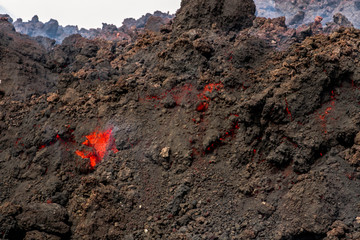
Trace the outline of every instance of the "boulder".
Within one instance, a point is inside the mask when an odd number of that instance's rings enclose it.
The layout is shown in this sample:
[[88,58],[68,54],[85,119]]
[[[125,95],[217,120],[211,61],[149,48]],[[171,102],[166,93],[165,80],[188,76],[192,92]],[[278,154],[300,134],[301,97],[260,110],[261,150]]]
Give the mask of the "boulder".
[[180,9],[177,13],[174,23],[174,31],[184,31],[196,28],[207,29],[215,27],[225,31],[238,31],[251,26],[255,16],[256,7],[253,0],[183,0]]

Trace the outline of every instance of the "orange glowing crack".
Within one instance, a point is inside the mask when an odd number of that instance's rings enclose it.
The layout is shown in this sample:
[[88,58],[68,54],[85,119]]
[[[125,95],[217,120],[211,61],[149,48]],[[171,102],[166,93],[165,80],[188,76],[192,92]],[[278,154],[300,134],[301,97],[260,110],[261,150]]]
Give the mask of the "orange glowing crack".
[[325,114],[319,115],[319,117],[321,120],[325,120],[326,116],[331,112],[332,108],[333,107],[328,107],[328,109],[327,107],[324,113]]
[[89,135],[86,136],[87,139],[82,143],[84,145],[90,147],[91,151],[82,150],[84,151],[77,150],[75,153],[79,156],[84,159],[90,159],[90,165],[92,169],[100,162],[102,161],[108,150],[112,150],[115,154],[119,151],[116,149],[114,137],[113,139],[112,134],[112,129],[109,129],[102,132],[102,131],[95,130],[94,132]]
[[290,109],[289,111],[289,107],[287,99],[285,97],[286,111],[287,113],[290,118],[291,121],[293,121],[292,115]]

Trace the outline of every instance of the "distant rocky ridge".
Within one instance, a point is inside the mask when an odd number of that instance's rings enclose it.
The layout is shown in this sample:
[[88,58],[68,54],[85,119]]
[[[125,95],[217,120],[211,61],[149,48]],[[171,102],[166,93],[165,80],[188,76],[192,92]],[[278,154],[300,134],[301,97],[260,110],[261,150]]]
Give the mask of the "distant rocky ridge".
[[160,31],[160,26],[169,22],[174,16],[170,14],[156,11],[152,14],[148,13],[138,19],[130,18],[125,19],[122,26],[118,27],[112,24],[103,23],[102,28],[92,29],[86,29],[82,28],[80,29],[76,26],[68,25],[64,27],[60,25],[57,20],[51,19],[48,22],[44,23],[40,21],[36,14],[30,21],[24,23],[22,19],[17,19],[13,24],[17,32],[34,37],[38,37],[38,40],[44,41],[43,37],[54,39],[56,43],[60,43],[67,37],[74,34],[79,34],[88,39],[100,38],[108,40],[131,40],[137,32],[145,29],[149,29],[153,31]]
[[257,16],[262,17],[273,18],[282,16],[286,16],[286,24],[293,27],[299,26],[303,24],[312,22],[316,16],[321,16],[323,19],[323,24],[332,21],[334,14],[340,13],[348,18],[350,22],[352,22],[356,28],[360,28],[360,22],[358,16],[360,13],[360,0],[320,0],[316,1],[310,0],[254,0],[257,7]]
[[[102,28],[90,29],[79,28],[73,25],[63,26],[59,25],[58,21],[53,19],[45,23],[41,22],[36,14],[28,23],[19,18],[14,22],[8,14],[0,14],[0,16],[7,17],[10,22],[12,22],[17,32],[35,37],[37,41],[47,48],[50,48],[57,43],[60,43],[67,37],[74,34],[79,34],[84,37],[90,39],[96,38],[114,41],[133,41],[137,38],[138,34],[148,30],[156,32],[160,32],[161,28],[165,31],[169,31],[173,28],[181,31],[192,28],[196,25],[201,28],[208,29],[214,27],[218,27],[226,31],[233,30],[238,30],[252,25],[253,16],[256,4],[256,17],[275,18],[285,16],[285,22],[288,27],[297,28],[305,24],[309,25],[313,22],[316,16],[321,16],[323,27],[329,27],[325,24],[332,22],[334,14],[340,13],[350,21],[339,25],[350,26],[352,22],[356,28],[360,28],[360,22],[356,16],[360,13],[360,1],[356,0],[321,0],[317,1],[305,0],[254,0],[255,5],[250,1],[245,1],[245,6],[241,14],[232,16],[232,12],[242,4],[232,0],[217,1],[215,5],[210,1],[200,1],[196,3],[189,1],[183,1],[183,5],[182,9],[174,20],[174,24],[169,23],[176,15],[157,11],[152,14],[148,13],[138,19],[128,18],[124,20],[122,26],[118,27],[112,24],[103,23]],[[213,13],[200,18],[202,22],[198,23],[198,18],[192,18],[192,16],[202,16],[205,14],[200,9],[208,9],[210,5],[215,7],[211,12]],[[232,19],[232,25],[228,23],[229,19]],[[342,21],[342,16],[338,21]]]

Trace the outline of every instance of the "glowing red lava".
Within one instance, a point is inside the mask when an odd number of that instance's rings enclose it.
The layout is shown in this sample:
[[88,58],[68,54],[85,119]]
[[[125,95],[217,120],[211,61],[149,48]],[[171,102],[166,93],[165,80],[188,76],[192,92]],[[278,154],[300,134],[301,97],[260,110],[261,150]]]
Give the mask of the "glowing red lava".
[[210,83],[205,86],[203,91],[197,96],[201,99],[199,100],[204,100],[208,101],[211,99],[205,95],[207,94],[205,93],[211,93],[215,90],[217,90],[217,91],[223,88],[224,87],[222,83]]
[[286,98],[285,97],[286,111],[287,113],[290,118],[291,121],[293,121],[292,115],[289,109],[288,103]]
[[224,144],[226,139],[229,138],[231,138],[235,136],[236,132],[240,127],[238,122],[234,122],[233,125],[230,130],[226,132],[215,141],[209,146],[206,149],[204,153],[209,153],[213,152],[216,148]]
[[323,114],[319,114],[318,117],[320,119],[323,130],[326,135],[327,131],[327,123],[328,115],[333,112],[335,106],[336,96],[334,92],[335,91],[331,91],[330,97],[331,99],[330,106],[326,108]]
[[84,151],[77,150],[75,153],[79,156],[84,159],[90,159],[90,165],[92,169],[100,162],[102,161],[108,150],[112,150],[115,153],[119,152],[117,151],[115,144],[115,140],[112,136],[112,129],[107,129],[109,130],[101,131],[95,130],[94,132],[87,136],[85,137],[87,138],[82,144],[91,148],[91,150],[90,151],[82,150]]
[[208,105],[210,105],[206,102],[202,102],[197,106],[196,110],[199,112],[204,112],[208,109]]
[[209,106],[210,98],[206,96],[206,93],[211,93],[215,90],[217,90],[217,91],[223,88],[224,87],[222,83],[210,83],[205,86],[202,92],[198,94],[198,97],[201,102],[197,105],[196,110],[196,111],[201,112],[206,112]]

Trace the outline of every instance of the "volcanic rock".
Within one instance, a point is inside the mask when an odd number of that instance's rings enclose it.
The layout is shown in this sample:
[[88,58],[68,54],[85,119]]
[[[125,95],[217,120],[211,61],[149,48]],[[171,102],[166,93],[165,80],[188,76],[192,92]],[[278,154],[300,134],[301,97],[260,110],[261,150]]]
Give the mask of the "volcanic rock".
[[158,16],[150,16],[147,21],[145,25],[145,30],[149,30],[155,32],[160,32],[161,27],[169,22],[165,20],[165,19]]
[[[69,36],[60,44],[47,47],[30,37],[17,33],[8,21],[0,21],[1,88],[0,111],[0,238],[9,239],[256,239],[359,239],[360,215],[359,203],[360,181],[360,61],[360,30],[342,27],[327,35],[318,17],[297,30],[287,27],[284,16],[274,19],[256,18],[251,27],[229,32],[220,30],[214,25],[214,29],[199,26],[183,31],[142,32],[130,41],[117,38],[113,41],[85,38],[80,35]],[[114,26],[104,24],[104,29],[116,33]],[[208,17],[199,23],[209,22],[213,17]]]
[[0,18],[1,20],[5,20],[11,23],[13,22],[13,19],[9,16],[11,15],[5,14],[0,14]]
[[65,209],[61,206],[57,204],[53,203],[54,204],[41,203],[43,204],[35,204],[27,206],[22,213],[17,216],[18,222],[20,227],[28,231],[31,230],[38,230],[58,235],[66,235],[70,229],[67,223],[68,216]]
[[357,17],[359,11],[356,7],[357,1],[353,0],[349,1],[338,0],[324,1],[316,1],[302,0],[292,1],[274,0],[276,8],[284,14],[289,21],[300,11],[306,12],[302,22],[294,22],[295,26],[308,23],[312,21],[316,16],[320,16],[324,18],[324,23],[330,22],[335,14],[340,13],[347,17],[358,28],[360,23]]
[[213,27],[219,28],[225,31],[238,31],[251,26],[252,22],[255,17],[255,3],[251,0],[212,0],[208,1],[202,0],[196,0],[194,1],[186,0],[181,1],[181,7],[174,20],[174,29],[177,31],[186,31],[195,28],[210,29]]
[[333,22],[330,22],[326,24],[326,27],[324,31],[329,32],[327,33],[333,32],[336,30],[337,30],[342,27],[346,27],[350,28],[355,26],[345,17],[345,16],[340,13],[338,13],[333,16]]

